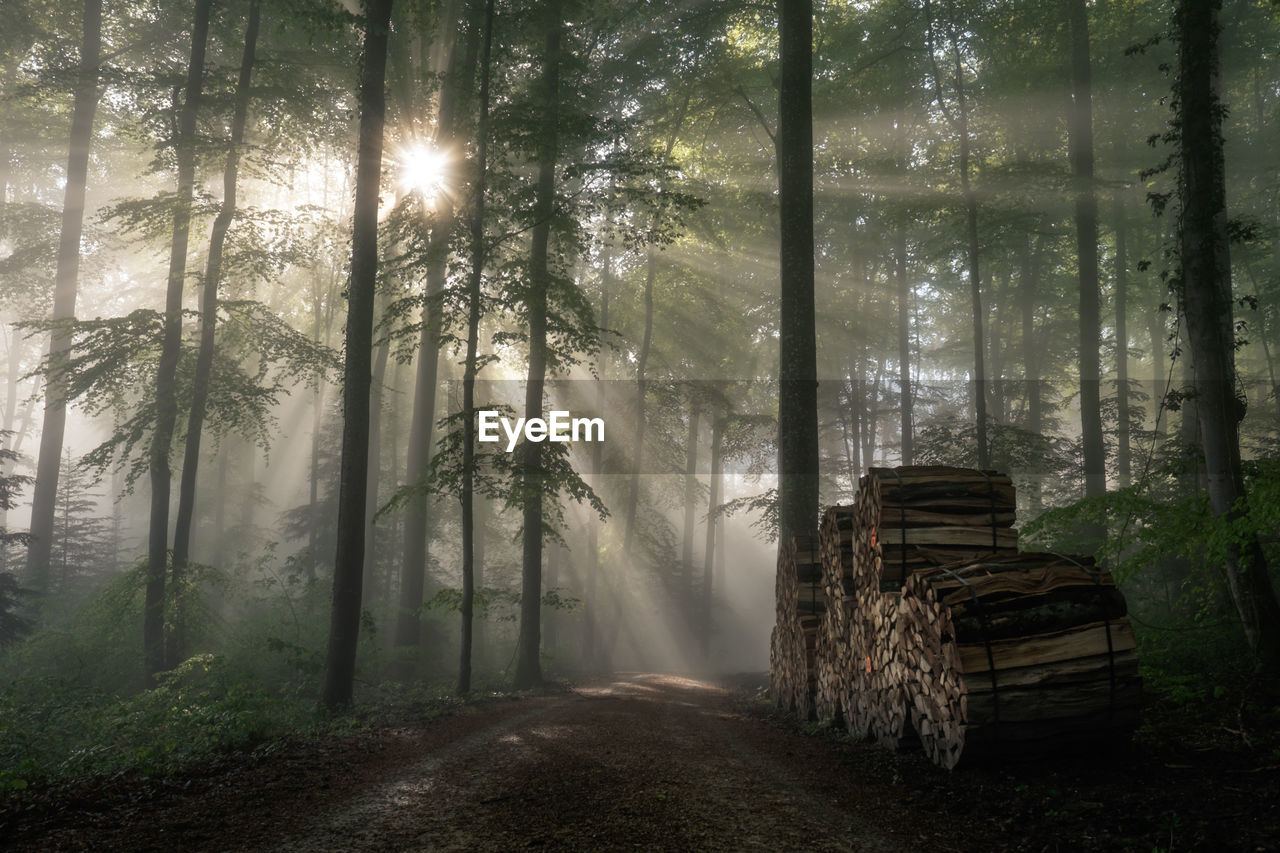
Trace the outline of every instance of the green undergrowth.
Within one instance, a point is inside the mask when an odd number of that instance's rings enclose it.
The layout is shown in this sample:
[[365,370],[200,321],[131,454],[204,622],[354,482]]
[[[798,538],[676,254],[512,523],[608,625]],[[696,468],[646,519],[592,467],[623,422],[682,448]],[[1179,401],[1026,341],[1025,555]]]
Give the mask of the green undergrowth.
[[[386,678],[393,663],[371,618],[365,621],[357,670],[356,705],[341,714],[328,713],[318,705],[328,616],[318,591],[240,582],[223,584],[202,602],[193,598],[204,617],[193,622],[191,645],[202,650],[159,678],[156,687],[142,690],[140,635],[143,584],[140,571],[133,570],[111,579],[78,602],[49,602],[41,628],[0,652],[0,808],[41,790],[119,777],[164,778],[225,759],[273,751],[290,742],[333,739],[386,726],[410,726],[460,707],[453,679],[442,674],[405,683]],[[467,703],[508,695],[497,675],[479,671]]]

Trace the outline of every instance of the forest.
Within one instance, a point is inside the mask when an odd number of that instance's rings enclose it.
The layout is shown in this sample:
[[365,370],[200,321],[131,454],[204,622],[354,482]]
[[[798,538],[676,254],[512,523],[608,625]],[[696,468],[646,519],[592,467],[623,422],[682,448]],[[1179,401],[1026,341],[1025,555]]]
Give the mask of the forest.
[[[847,848],[923,849],[948,832],[952,849],[1020,849],[1018,838],[1077,836],[1077,849],[1268,849],[1280,834],[1280,382],[1280,6],[1273,0],[246,0],[0,0],[0,311],[5,389],[0,409],[0,822],[29,848],[132,847],[330,849],[278,814],[235,822],[258,802],[212,798],[201,818],[171,789],[223,767],[247,791],[276,791],[284,775],[353,772],[326,797],[405,772],[397,749],[425,766],[453,759],[397,741],[450,731],[489,781],[508,760],[490,740],[564,728],[599,752],[668,751],[694,776],[708,742],[796,794],[792,748],[820,766],[856,763],[904,802],[948,792],[941,822],[910,837],[871,816],[861,833],[797,812],[750,832],[731,823],[668,838],[609,798],[610,836],[563,836],[534,809],[520,827],[472,825],[474,806],[508,797],[483,787],[444,800],[471,837],[441,816],[348,846],[503,849],[535,843],[568,849],[734,849],[747,836],[784,850],[810,841],[810,818]],[[973,770],[1019,807],[974,829],[963,814],[997,807],[956,791],[962,777],[860,751],[857,734],[775,717],[764,700],[780,551],[832,506],[853,504],[866,471],[949,465],[1009,475],[1020,550],[1088,556],[1113,576],[1133,622],[1143,707],[1121,776],[1112,770]],[[619,772],[649,809],[692,802],[642,766]],[[392,821],[387,803],[325,826],[331,840]],[[66,802],[97,801],[109,815],[141,797],[155,813],[84,822]],[[1051,801],[1127,803],[1128,824]],[[1243,785],[1249,820],[1201,789]],[[140,836],[165,824],[211,821],[205,835]],[[829,788],[866,803],[848,770]],[[621,705],[646,709],[629,725],[608,716]]]

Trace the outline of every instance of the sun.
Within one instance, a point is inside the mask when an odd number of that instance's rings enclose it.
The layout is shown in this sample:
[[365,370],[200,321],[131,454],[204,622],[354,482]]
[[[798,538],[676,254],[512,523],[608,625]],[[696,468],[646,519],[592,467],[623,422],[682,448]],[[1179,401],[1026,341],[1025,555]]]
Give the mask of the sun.
[[401,147],[394,159],[397,169],[397,183],[403,193],[417,195],[425,204],[432,205],[448,188],[450,158],[447,153],[428,142],[412,142]]

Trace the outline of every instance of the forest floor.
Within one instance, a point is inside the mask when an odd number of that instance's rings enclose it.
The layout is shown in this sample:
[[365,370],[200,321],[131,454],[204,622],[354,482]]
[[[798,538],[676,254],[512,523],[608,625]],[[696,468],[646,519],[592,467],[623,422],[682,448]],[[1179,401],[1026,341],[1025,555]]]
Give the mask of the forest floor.
[[419,724],[380,728],[336,740],[297,743],[219,762],[176,778],[101,780],[0,804],[0,847],[19,850],[241,850],[302,851],[393,850],[854,850],[885,851],[1280,850],[1280,767],[1253,753],[1142,743],[1127,753],[943,772],[915,753],[895,754],[866,743],[810,730],[774,714],[756,691],[737,684],[646,673],[583,682],[560,693],[479,702]]

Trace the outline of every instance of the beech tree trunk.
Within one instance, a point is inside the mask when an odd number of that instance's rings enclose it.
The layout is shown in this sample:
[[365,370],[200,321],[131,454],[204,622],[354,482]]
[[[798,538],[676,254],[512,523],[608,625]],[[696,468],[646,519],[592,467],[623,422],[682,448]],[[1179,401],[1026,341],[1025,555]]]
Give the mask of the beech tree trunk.
[[698,440],[700,420],[700,404],[695,397],[690,401],[689,424],[686,448],[685,478],[683,500],[684,506],[682,556],[682,563],[686,580],[685,586],[690,594],[693,590],[694,566],[693,562],[694,538],[696,523],[695,505],[697,492],[697,474]]
[[1127,212],[1122,193],[1116,195],[1115,212],[1116,267],[1115,276],[1115,318],[1118,417],[1117,432],[1117,475],[1120,488],[1127,488],[1131,483],[1131,454],[1129,372],[1128,366],[1129,346],[1127,318],[1128,278],[1128,233]]
[[[1096,497],[1106,493],[1105,451],[1101,416],[1099,339],[1100,335],[1100,309],[1098,265],[1098,214],[1094,178],[1090,53],[1086,0],[1067,0],[1067,14],[1070,33],[1072,93],[1068,123],[1070,160],[1072,168],[1080,295],[1079,312],[1079,342],[1080,399],[1085,497]],[[1101,538],[1106,532],[1101,529],[1090,530],[1090,538]]]
[[168,557],[168,529],[171,477],[169,458],[177,414],[176,370],[180,355],[183,287],[185,279],[194,181],[196,116],[202,96],[204,66],[212,0],[196,0],[192,34],[192,44],[185,98],[180,114],[176,144],[177,172],[177,194],[173,205],[174,217],[161,354],[158,363],[156,383],[156,420],[150,452],[151,505],[144,610],[144,660],[149,685],[164,665],[164,628],[165,586]]
[[779,121],[776,143],[779,187],[780,238],[779,408],[778,447],[780,543],[785,543],[790,533],[807,531],[818,522],[819,488],[816,344],[814,286],[812,80],[812,0],[778,0],[780,50]]
[[970,180],[971,145],[969,129],[969,109],[959,44],[954,44],[954,52],[957,98],[957,128],[959,135],[961,185],[966,217],[967,257],[971,302],[974,354],[973,393],[976,434],[978,469],[987,469],[991,467],[988,433],[987,383],[984,356],[984,316],[981,292],[980,257],[977,199]]
[[719,414],[712,417],[712,432],[710,485],[700,607],[700,650],[704,661],[709,661],[712,630],[713,573],[717,542],[716,532],[719,526],[714,512],[722,501],[722,452],[725,415]]
[[[444,289],[447,272],[448,247],[455,221],[453,205],[443,198],[431,228],[427,260],[425,300],[418,344],[413,409],[407,447],[406,474],[408,483],[423,483],[429,473],[433,444],[439,374],[439,355]],[[413,651],[421,642],[421,610],[426,586],[426,567],[429,562],[429,529],[431,498],[425,493],[411,498],[406,511],[399,600],[394,644],[401,650],[397,662],[398,675],[407,681],[416,671],[416,656]],[[440,93],[437,123],[437,145],[449,144],[453,139],[459,85],[452,57],[454,32],[445,33],[448,43],[439,62],[447,77]]]
[[353,226],[352,260],[348,296],[343,396],[343,430],[331,617],[322,698],[324,705],[332,710],[348,706],[352,703],[357,644],[360,624],[369,444],[369,415],[375,291],[378,267],[378,215],[385,108],[384,86],[392,0],[367,0],[364,6],[365,22],[359,95],[360,118]]
[[484,260],[484,224],[487,170],[490,68],[494,19],[494,0],[486,0],[484,10],[477,129],[476,170],[470,232],[471,267],[468,280],[468,319],[463,385],[464,439],[461,521],[462,545],[462,573],[460,662],[457,692],[464,696],[471,690],[474,595],[476,582],[475,463],[475,388]]
[[[1225,164],[1221,128],[1224,111],[1220,95],[1219,24],[1220,0],[1179,0],[1175,13],[1178,40],[1180,72],[1176,89],[1180,139],[1181,271],[1183,310],[1194,360],[1194,385],[1210,502],[1215,515],[1232,521],[1249,513],[1241,462],[1238,427],[1244,413],[1244,403],[1237,395],[1230,263],[1225,192]],[[1280,606],[1269,578],[1267,564],[1257,536],[1250,536],[1230,548],[1225,568],[1228,584],[1248,642],[1265,676],[1280,677]]]
[[[555,193],[555,170],[558,152],[559,86],[562,24],[559,0],[550,0],[545,7],[547,30],[542,74],[543,122],[538,142],[538,171],[526,306],[529,328],[529,355],[525,407],[525,418],[542,418],[546,362],[550,235]],[[514,683],[518,690],[542,684],[540,658],[543,531],[543,480],[541,442],[524,441],[521,447],[520,473],[523,504],[522,563],[522,590],[519,633]]]
[[[73,319],[75,312],[86,193],[87,174],[94,118],[99,95],[98,85],[101,44],[102,0],[85,0],[78,76],[74,94],[65,193],[55,274],[53,316],[54,321]],[[47,591],[48,585],[59,476],[66,419],[65,391],[58,374],[67,364],[72,338],[68,330],[56,329],[52,332],[49,354],[49,377],[46,382],[43,423],[34,489],[26,574],[29,587],[38,592]],[[8,169],[9,153],[6,149],[0,168]],[[0,187],[0,193],[7,193],[7,174],[5,185]],[[0,194],[0,206],[4,205],[4,196]]]
[[185,577],[189,562],[196,493],[196,481],[215,345],[215,336],[223,254],[227,234],[236,214],[238,169],[247,118],[252,70],[254,65],[261,10],[257,0],[250,0],[243,53],[235,92],[231,131],[223,178],[224,199],[213,225],[202,293],[200,339],[193,383],[174,535],[171,600],[172,608],[171,629],[166,641],[165,666],[171,669],[184,659],[186,643]]

